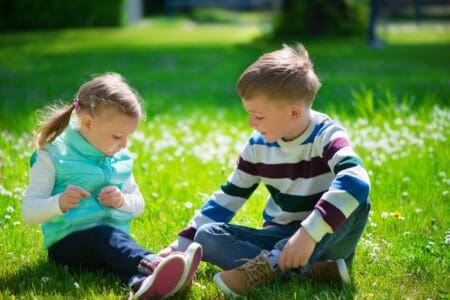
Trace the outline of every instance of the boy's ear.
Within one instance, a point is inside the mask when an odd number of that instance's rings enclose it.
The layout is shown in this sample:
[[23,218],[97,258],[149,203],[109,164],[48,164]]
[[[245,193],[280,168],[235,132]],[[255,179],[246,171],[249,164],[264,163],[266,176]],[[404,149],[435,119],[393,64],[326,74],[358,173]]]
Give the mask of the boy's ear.
[[290,106],[290,116],[292,120],[299,120],[301,118],[303,111],[302,112],[302,107],[300,105],[296,105],[294,104]]

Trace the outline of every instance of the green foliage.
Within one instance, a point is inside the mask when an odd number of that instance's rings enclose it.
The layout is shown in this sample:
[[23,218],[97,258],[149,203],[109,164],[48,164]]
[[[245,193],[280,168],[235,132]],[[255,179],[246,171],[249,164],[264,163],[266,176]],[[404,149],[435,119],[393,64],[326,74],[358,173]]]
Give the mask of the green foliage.
[[[130,291],[109,274],[84,272],[75,274],[48,263],[39,226],[23,224],[20,208],[27,182],[32,135],[36,110],[60,98],[69,103],[80,85],[92,74],[114,71],[122,74],[144,99],[148,115],[130,142],[130,149],[136,156],[134,174],[146,201],[145,212],[132,222],[132,233],[139,245],[156,252],[171,242],[208,196],[224,182],[232,168],[239,150],[252,130],[246,125],[246,115],[236,94],[235,83],[241,72],[262,53],[280,48],[280,44],[254,42],[260,35],[259,27],[229,25],[201,26],[178,19],[150,19],[151,26],[110,29],[91,29],[1,34],[0,39],[0,214],[0,299],[125,299]],[[292,280],[277,282],[249,295],[248,299],[448,299],[450,290],[449,265],[450,224],[448,209],[450,184],[449,159],[450,120],[448,74],[450,36],[447,29],[439,31],[433,27],[423,26],[406,32],[391,27],[384,51],[369,50],[360,42],[347,39],[305,42],[323,83],[314,108],[339,119],[348,130],[352,144],[367,168],[371,181],[372,215],[356,252],[353,268],[353,286],[344,287]],[[175,299],[224,299],[223,295],[214,285],[211,278],[220,269],[203,262],[187,295],[174,296]],[[261,185],[232,221],[249,226],[259,226],[267,192]]]
[[36,0],[32,1],[22,0],[4,0],[0,5],[0,30],[33,29],[59,28],[74,27],[109,26],[119,26],[123,24],[124,20],[124,0],[101,0],[97,1],[83,0],[72,0],[68,1],[52,0]]
[[368,23],[368,18],[367,5],[361,1],[345,0],[333,0],[335,1],[321,0],[303,1],[285,0],[282,9],[275,20],[274,29],[274,36],[298,36],[302,37],[333,36],[360,36],[365,34]]

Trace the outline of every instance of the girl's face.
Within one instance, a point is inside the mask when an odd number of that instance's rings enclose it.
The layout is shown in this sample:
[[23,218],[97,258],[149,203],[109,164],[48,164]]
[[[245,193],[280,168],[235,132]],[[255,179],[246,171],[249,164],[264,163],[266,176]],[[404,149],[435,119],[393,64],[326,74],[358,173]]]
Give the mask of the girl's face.
[[113,108],[109,108],[94,117],[88,114],[85,114],[81,116],[78,130],[91,145],[106,156],[112,156],[124,148],[126,148],[129,136],[134,132],[139,122],[139,118],[131,117]]
[[242,102],[245,109],[249,113],[248,122],[249,126],[259,131],[267,142],[274,142],[281,139],[288,141],[293,140],[301,134],[302,130],[299,125],[301,113],[302,110],[300,105],[283,103],[277,103],[276,101],[272,101],[262,94],[249,99],[243,100]]

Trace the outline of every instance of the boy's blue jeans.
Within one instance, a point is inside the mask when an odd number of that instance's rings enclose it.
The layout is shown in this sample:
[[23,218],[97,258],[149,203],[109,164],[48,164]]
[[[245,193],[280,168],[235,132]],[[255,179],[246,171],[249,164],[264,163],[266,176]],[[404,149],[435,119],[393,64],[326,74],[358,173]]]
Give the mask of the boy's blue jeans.
[[[266,250],[270,251],[269,256],[279,256],[289,238],[302,226],[298,223],[293,225],[275,226],[271,226],[259,229],[236,225],[221,223],[212,223],[201,226],[197,231],[194,240],[202,245],[203,249],[203,260],[218,266],[225,270],[233,269],[240,266],[248,260],[257,256],[262,250]],[[334,260],[343,258],[349,267],[353,259],[356,246],[363,232],[368,220],[368,216],[370,209],[370,203],[368,202],[360,205],[333,234],[326,234],[316,246],[306,266],[297,270],[300,272],[305,272],[313,262],[329,259]]]
[[145,257],[149,260],[157,259],[157,256],[137,245],[131,237],[126,233],[110,226],[101,225],[84,230],[77,231],[65,237],[53,245],[48,250],[48,256],[50,260],[60,265],[68,266],[71,270],[78,270],[82,269],[95,270],[102,269],[110,272],[118,276],[124,284],[133,285],[143,279],[146,275],[139,272],[138,267],[141,260]]

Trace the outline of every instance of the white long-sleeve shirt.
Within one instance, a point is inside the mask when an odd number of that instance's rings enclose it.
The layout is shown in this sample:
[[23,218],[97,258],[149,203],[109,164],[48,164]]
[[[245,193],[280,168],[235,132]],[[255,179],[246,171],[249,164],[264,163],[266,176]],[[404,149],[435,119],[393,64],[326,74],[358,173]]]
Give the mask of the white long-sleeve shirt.
[[[42,224],[56,217],[64,214],[59,205],[59,198],[61,194],[51,195],[55,182],[55,168],[50,154],[43,150],[38,150],[37,160],[33,165],[29,174],[29,182],[22,205],[22,215],[25,222],[29,224]],[[125,199],[124,204],[118,209],[127,212],[131,213],[135,216],[140,215],[144,209],[144,200],[132,175],[125,181],[121,189]]]

